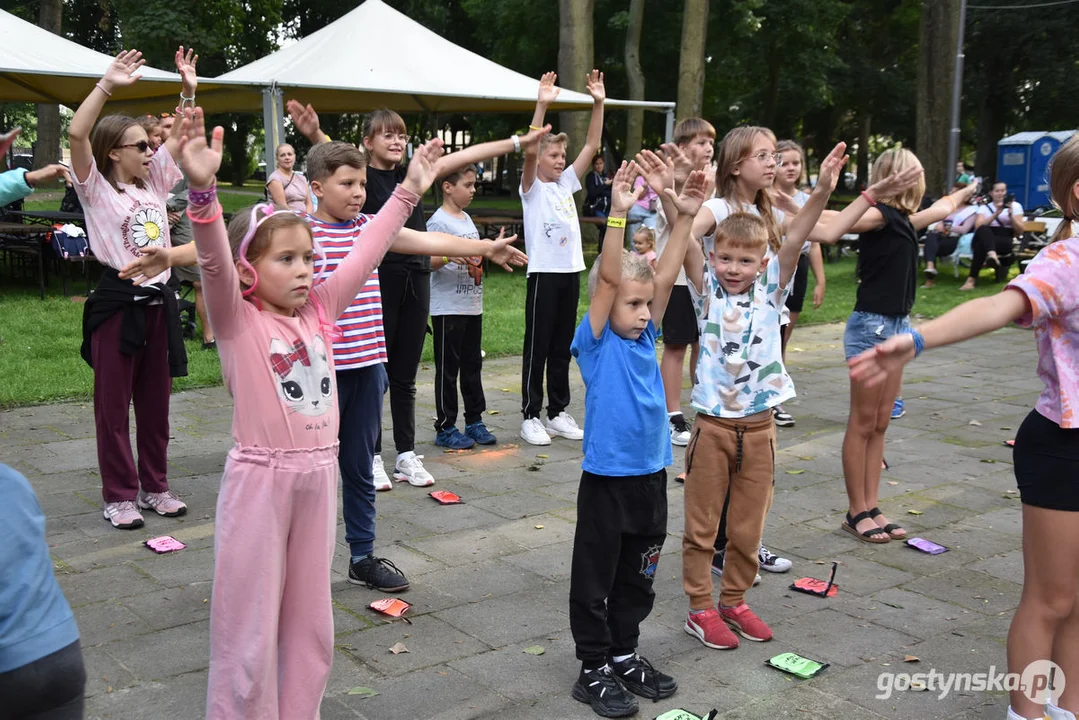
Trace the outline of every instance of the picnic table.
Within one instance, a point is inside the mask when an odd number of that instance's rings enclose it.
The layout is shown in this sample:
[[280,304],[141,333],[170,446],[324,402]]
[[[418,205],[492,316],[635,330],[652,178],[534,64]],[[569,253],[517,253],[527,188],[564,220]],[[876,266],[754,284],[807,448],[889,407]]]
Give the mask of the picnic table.
[[[0,222],[0,251],[6,255],[32,256],[36,258],[37,274],[39,282],[40,299],[44,300],[47,277],[43,254],[47,236],[51,231],[51,226],[47,225],[5,222]],[[11,269],[14,274],[13,263]]]

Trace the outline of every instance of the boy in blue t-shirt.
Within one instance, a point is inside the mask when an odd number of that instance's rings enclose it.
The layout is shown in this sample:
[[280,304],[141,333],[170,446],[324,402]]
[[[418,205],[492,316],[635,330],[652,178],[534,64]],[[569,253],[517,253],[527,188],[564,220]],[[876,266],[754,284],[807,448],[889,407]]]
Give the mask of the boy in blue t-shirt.
[[638,167],[622,165],[613,181],[611,211],[601,253],[589,275],[590,308],[578,327],[571,346],[586,386],[583,471],[578,496],[578,517],[573,549],[570,592],[570,617],[577,655],[583,666],[571,694],[603,717],[624,717],[639,711],[634,694],[656,700],[674,694],[678,683],[636,653],[640,624],[654,606],[653,581],[667,529],[666,466],[672,463],[665,398],[655,350],[657,328],[650,318],[662,316],[685,254],[692,221],[705,196],[705,173],[693,172],[675,203],[678,215],[666,250],[654,274],[647,262],[622,250],[627,211],[644,191],[631,189]]

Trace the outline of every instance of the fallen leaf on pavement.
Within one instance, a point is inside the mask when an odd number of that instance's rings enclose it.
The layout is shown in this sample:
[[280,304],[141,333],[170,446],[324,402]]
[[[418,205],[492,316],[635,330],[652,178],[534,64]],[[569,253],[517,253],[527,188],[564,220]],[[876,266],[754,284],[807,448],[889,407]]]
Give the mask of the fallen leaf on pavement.
[[403,643],[399,642],[389,648],[390,652],[396,655],[397,654],[406,653],[410,652],[406,646]]
[[525,653],[536,656],[543,655],[545,652],[545,648],[537,645],[533,645],[526,648],[522,651]]

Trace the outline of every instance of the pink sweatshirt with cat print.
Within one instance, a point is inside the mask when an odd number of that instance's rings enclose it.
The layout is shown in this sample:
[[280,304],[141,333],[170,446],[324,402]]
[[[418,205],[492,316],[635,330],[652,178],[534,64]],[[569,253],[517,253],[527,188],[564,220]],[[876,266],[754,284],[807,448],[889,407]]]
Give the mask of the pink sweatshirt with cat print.
[[[338,440],[339,413],[331,341],[324,336],[315,301],[322,304],[324,318],[330,325],[345,310],[378,265],[420,198],[399,185],[378,214],[370,221],[351,252],[326,281],[315,286],[306,304],[290,317],[262,311],[241,296],[241,288],[222,219],[206,224],[192,223],[205,299],[218,346],[225,384],[234,399],[232,434],[237,446],[287,450],[332,447]],[[207,219],[220,211],[217,202],[204,206],[189,206],[194,220]]]

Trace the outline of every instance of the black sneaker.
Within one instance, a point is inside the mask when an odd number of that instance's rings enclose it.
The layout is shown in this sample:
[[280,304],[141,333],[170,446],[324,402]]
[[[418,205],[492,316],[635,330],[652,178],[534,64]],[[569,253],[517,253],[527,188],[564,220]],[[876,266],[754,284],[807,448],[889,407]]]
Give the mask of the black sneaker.
[[775,425],[781,427],[789,427],[795,425],[795,419],[788,413],[784,410],[782,406],[773,407],[773,413]]
[[384,558],[378,558],[370,555],[357,562],[350,563],[348,578],[348,582],[385,592],[399,592],[409,589],[409,582],[395,565],[390,561]]
[[587,671],[582,670],[572,690],[572,697],[581,702],[590,704],[594,712],[603,717],[614,718],[625,717],[636,714],[639,710],[638,702],[622,685],[613,674],[610,666],[606,665],[601,668]]
[[615,676],[632,694],[651,699],[655,702],[673,695],[678,687],[677,682],[671,677],[655,669],[648,660],[636,653],[622,662],[612,661],[611,665]]

